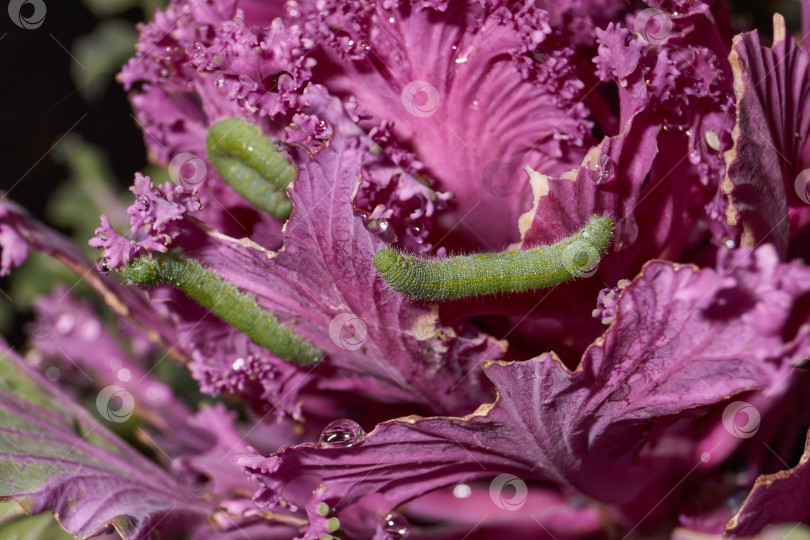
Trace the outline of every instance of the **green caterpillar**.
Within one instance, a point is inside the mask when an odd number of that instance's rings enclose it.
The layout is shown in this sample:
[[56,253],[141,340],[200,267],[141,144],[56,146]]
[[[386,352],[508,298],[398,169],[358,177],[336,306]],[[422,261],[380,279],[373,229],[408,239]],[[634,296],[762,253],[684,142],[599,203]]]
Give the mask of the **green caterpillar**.
[[236,191],[256,207],[280,219],[288,218],[292,210],[292,206],[285,193],[287,187],[297,175],[296,169],[289,163],[284,155],[276,150],[274,143],[253,123],[239,118],[230,118],[216,123],[210,128],[206,140],[208,157],[221,177]]
[[125,276],[133,282],[149,286],[167,283],[180,289],[197,302],[248,336],[252,341],[266,348],[284,360],[304,365],[313,365],[323,358],[324,352],[299,337],[290,326],[279,322],[274,314],[261,308],[253,296],[238,291],[235,285],[227,282],[200,264],[183,256],[179,249],[166,254],[154,252],[151,259],[143,255],[125,268]]
[[461,256],[442,260],[417,258],[386,248],[377,251],[374,258],[374,265],[391,288],[411,298],[437,300],[458,298],[502,292],[516,292],[557,285],[575,277],[587,277],[594,272],[602,256],[606,251],[612,239],[612,218],[594,216],[581,231],[550,246],[540,246],[531,250]]

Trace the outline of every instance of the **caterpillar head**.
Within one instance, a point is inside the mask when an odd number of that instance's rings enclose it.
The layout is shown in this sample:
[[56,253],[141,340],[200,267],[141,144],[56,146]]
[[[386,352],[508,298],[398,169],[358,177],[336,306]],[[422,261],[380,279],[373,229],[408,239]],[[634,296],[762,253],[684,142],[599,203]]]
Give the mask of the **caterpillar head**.
[[396,252],[391,249],[385,248],[377,251],[374,258],[374,264],[378,271],[383,275],[395,266],[399,258]]
[[159,276],[158,261],[151,259],[146,255],[143,255],[125,267],[124,272],[125,276],[132,282],[151,287],[160,284],[162,281]]

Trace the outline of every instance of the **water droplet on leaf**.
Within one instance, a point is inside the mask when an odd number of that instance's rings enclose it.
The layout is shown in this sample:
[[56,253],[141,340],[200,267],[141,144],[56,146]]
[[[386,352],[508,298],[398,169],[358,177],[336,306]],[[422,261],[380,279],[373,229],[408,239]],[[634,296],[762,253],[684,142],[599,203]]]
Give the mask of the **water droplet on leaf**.
[[471,488],[466,484],[462,483],[455,485],[453,489],[453,493],[454,497],[462,499],[470,497],[471,493]]
[[372,219],[367,225],[367,230],[374,234],[381,234],[387,231],[390,224],[388,218]]
[[325,428],[321,434],[319,441],[320,444],[327,447],[350,447],[360,443],[364,440],[366,434],[360,425],[349,419],[340,419],[332,422]]
[[201,42],[195,42],[192,46],[192,50],[191,55],[193,59],[198,60],[204,56],[205,52],[205,48]]
[[613,177],[615,168],[611,158],[606,154],[602,154],[599,159],[598,166],[594,180],[597,185],[601,185],[609,181]]
[[109,273],[110,269],[108,265],[110,260],[106,257],[100,257],[96,262],[96,268],[100,273],[105,274]]
[[384,517],[382,521],[382,530],[385,534],[387,539],[394,540],[400,540],[406,538],[410,532],[408,520],[403,515],[396,513],[391,513]]
[[245,75],[239,75],[239,81],[245,85],[245,89],[249,91],[254,91],[258,88],[258,84],[249,77]]

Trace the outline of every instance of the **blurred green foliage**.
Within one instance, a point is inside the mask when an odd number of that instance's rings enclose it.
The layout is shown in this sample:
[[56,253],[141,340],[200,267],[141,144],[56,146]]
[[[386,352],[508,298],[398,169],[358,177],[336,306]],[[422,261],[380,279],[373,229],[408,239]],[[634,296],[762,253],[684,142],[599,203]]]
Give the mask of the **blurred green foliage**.
[[0,503],[0,530],[3,539],[28,540],[69,540],[74,537],[60,526],[49,512],[31,516],[24,513],[15,502]]

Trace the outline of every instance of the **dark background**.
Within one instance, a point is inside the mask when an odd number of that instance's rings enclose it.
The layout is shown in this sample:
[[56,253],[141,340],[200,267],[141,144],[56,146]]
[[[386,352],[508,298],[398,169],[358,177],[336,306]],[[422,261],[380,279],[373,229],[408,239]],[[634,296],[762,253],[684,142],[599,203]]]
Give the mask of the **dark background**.
[[[134,173],[145,165],[145,151],[140,132],[130,115],[131,110],[123,89],[115,82],[108,85],[101,99],[90,102],[79,94],[70,73],[72,58],[59,44],[70,50],[77,37],[87,34],[100,22],[79,0],[46,0],[47,13],[44,23],[38,29],[26,30],[13,25],[5,8],[1,14],[0,69],[2,80],[0,109],[0,189],[7,191],[16,184],[9,197],[42,217],[47,196],[65,177],[66,171],[48,155],[50,148],[86,113],[86,117],[73,129],[89,141],[103,146],[108,152],[117,177],[125,188],[130,184]],[[118,15],[134,24],[143,17],[141,9],[132,9]]]

